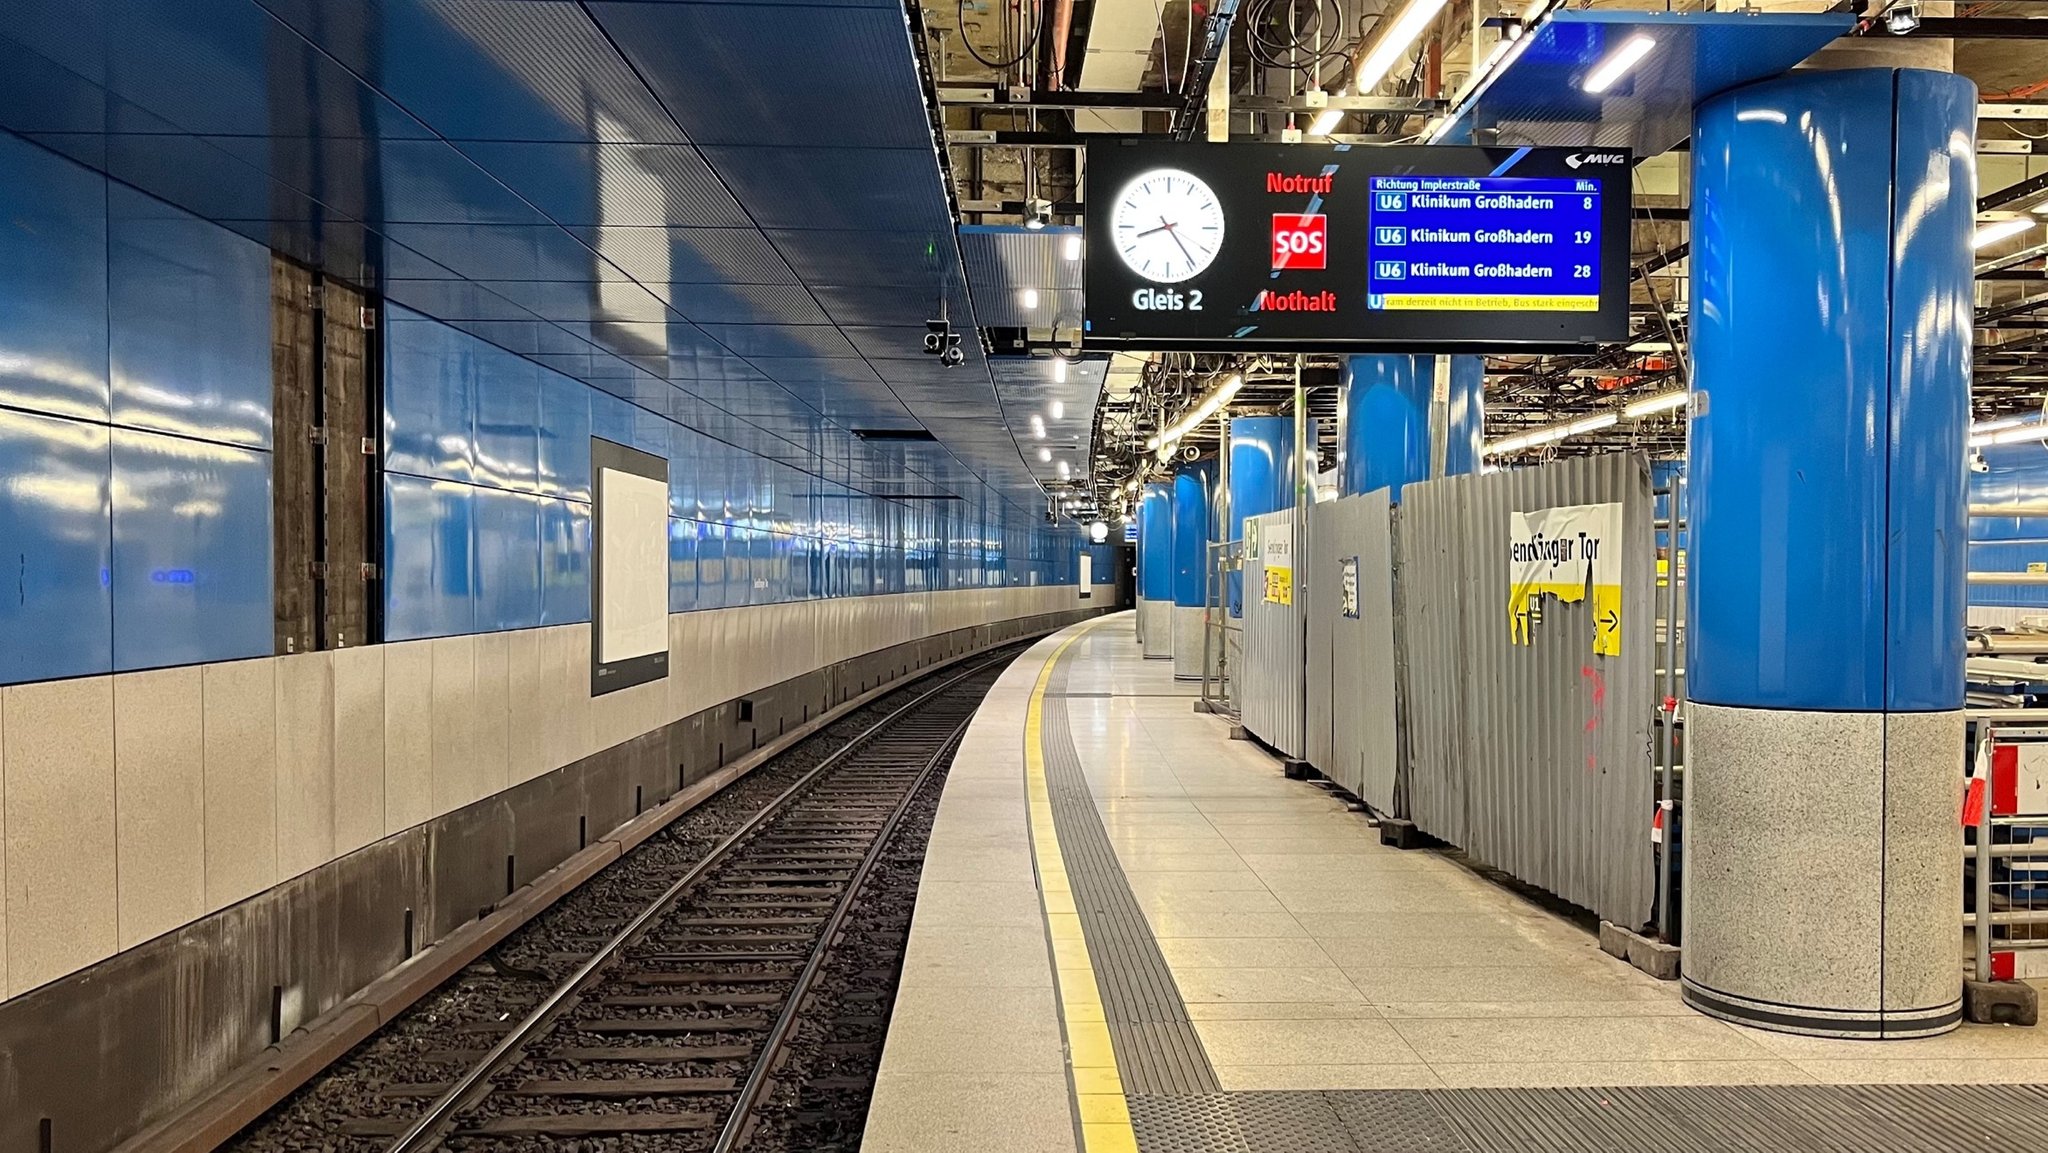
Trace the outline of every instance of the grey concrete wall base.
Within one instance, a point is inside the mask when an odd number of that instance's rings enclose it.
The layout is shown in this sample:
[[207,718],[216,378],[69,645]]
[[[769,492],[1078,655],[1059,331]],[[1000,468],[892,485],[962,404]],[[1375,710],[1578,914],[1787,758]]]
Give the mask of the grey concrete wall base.
[[1674,981],[1680,977],[1680,948],[1668,943],[1650,938],[1603,920],[1599,926],[1599,942],[1602,950],[1659,980]]
[[2005,981],[1983,982],[1971,980],[1965,982],[1965,1002],[1967,1019],[1976,1023],[2033,1026],[2038,1022],[2038,990],[2024,981]]
[[1748,1025],[1793,1033],[1878,1038],[1925,1036],[1954,1029],[1963,1015],[1960,969],[1961,861],[1954,821],[1964,722],[1961,712],[1894,714],[1751,709],[1693,703],[1687,712],[1688,766],[1685,783],[1684,999],[1701,1012]]
[[1137,629],[1142,639],[1141,652],[1146,659],[1170,659],[1174,652],[1174,604],[1168,600],[1140,598],[1137,603],[1138,622]]
[[[1183,680],[1200,680],[1204,673],[1204,609],[1199,606],[1186,606],[1176,605],[1172,608],[1174,677]],[[1212,672],[1217,662],[1217,654],[1211,653],[1208,660]]]

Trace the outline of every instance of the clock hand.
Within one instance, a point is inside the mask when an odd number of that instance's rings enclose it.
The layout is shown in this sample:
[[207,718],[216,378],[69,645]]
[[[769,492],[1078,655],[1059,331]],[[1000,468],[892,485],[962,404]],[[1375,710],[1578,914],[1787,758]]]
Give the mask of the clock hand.
[[1191,253],[1175,231],[1169,226],[1168,233],[1189,263],[1192,267],[1196,263]]
[[1163,223],[1160,227],[1150,229],[1136,233],[1133,239],[1146,237],[1164,231],[1170,231],[1175,227],[1171,224]]

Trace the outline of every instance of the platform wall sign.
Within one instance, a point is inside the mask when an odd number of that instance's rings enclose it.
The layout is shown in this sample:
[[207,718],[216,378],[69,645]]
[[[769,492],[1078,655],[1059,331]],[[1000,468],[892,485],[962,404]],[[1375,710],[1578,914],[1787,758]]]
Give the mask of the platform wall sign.
[[1621,564],[1622,504],[1600,503],[1511,513],[1507,557],[1510,593],[1508,608],[1512,644],[1531,645],[1534,622],[1540,619],[1540,599],[1547,596],[1572,604],[1591,596],[1595,626],[1593,650],[1596,655],[1619,656],[1622,623]]
[[1292,351],[1360,351],[1376,346],[1415,352],[1582,346],[1627,338],[1632,156],[1624,150],[1453,146],[1218,144],[1110,137],[1087,144],[1085,346],[1161,351],[1277,347]]
[[591,690],[593,697],[665,677],[668,670],[668,463],[665,459],[594,436],[591,440],[593,483],[591,610],[592,617]]

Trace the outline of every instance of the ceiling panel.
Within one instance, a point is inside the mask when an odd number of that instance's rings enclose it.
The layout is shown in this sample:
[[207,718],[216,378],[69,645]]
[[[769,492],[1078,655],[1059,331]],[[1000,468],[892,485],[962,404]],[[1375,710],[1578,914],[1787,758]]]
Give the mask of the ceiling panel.
[[750,220],[694,148],[687,145],[565,142],[457,141],[453,146],[555,222],[567,226],[665,226],[750,228]]
[[783,324],[830,324],[832,320],[803,285],[671,284],[656,287],[683,316],[701,323],[745,323],[762,321]]
[[[865,8],[770,4],[658,4],[590,3],[589,9],[618,42],[693,141],[700,144],[807,145],[822,141],[859,148],[887,147],[930,150],[930,131],[921,94],[914,85],[873,86],[873,76],[914,71],[908,29],[900,8]],[[763,69],[759,53],[734,49],[742,45],[773,45],[774,67]]]
[[951,218],[932,149],[872,149],[833,147],[754,147],[706,146],[705,155],[761,227],[768,229],[809,230],[916,230]]
[[650,285],[668,283],[785,284],[798,282],[776,247],[759,231],[751,228],[617,227],[571,227],[570,231],[630,277]]
[[838,328],[827,325],[727,324],[706,324],[701,327],[736,354],[746,357],[824,357],[857,355],[854,348]]
[[890,231],[783,230],[771,227],[766,232],[799,277],[812,284],[909,286],[930,288],[935,300],[939,284],[961,284],[951,226]]

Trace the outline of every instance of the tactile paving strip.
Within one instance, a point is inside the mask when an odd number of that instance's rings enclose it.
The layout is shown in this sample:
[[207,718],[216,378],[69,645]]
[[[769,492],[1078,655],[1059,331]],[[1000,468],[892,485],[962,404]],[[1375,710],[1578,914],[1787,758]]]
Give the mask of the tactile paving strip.
[[1215,1094],[1220,1087],[1168,967],[1122,870],[1089,790],[1071,733],[1066,702],[1066,667],[1063,661],[1055,669],[1043,701],[1041,743],[1051,807],[1076,906],[1093,963],[1112,1044],[1126,1092],[1142,1094]]
[[1892,1153],[2035,1153],[2048,1126],[2048,1085],[1833,1086],[1789,1085],[1219,1093],[1196,1097],[1133,1096],[1128,1102],[1140,1153],[1644,1153]]

